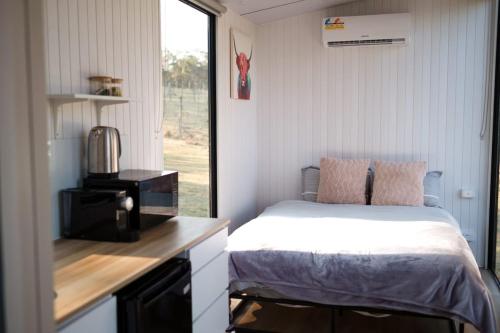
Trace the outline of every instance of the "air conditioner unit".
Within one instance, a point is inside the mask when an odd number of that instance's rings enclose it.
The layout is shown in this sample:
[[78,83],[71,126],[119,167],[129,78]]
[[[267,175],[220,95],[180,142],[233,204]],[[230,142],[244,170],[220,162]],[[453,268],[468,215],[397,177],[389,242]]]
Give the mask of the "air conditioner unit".
[[385,14],[357,16],[331,17],[324,18],[322,24],[322,30],[323,42],[326,47],[355,46],[373,45],[394,44],[407,44],[409,39],[410,31],[410,13],[398,13],[396,14]]

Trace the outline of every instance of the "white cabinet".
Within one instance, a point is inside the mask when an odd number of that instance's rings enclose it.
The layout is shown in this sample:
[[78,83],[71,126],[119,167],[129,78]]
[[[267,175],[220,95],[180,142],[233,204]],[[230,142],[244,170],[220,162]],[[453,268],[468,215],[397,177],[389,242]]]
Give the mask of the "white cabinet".
[[193,329],[193,333],[222,333],[228,326],[229,317],[228,282],[228,255],[225,251],[227,244],[228,229],[226,228],[191,249],[189,254],[192,267],[192,295]]
[[189,255],[193,274],[194,274],[210,261],[212,260],[220,254],[223,253],[227,245],[228,230],[229,229],[225,228],[201,243],[195,246],[189,251],[190,253]]
[[110,297],[105,300],[97,304],[88,310],[83,312],[72,320],[64,324],[58,328],[58,333],[86,333],[90,332],[95,333],[117,333],[117,320],[116,297]]
[[[192,293],[193,333],[223,333],[229,324],[228,275],[228,255],[226,251],[228,230],[225,228],[189,250],[188,254],[191,261],[192,269],[191,281]],[[58,333],[117,333],[117,304],[116,297],[109,296],[58,327]]]
[[215,303],[194,322],[193,327],[193,333],[224,333],[229,325],[228,308],[228,292],[226,291],[217,299]]
[[215,301],[228,287],[228,255],[226,251],[218,255],[215,259],[196,273],[192,277],[193,319],[195,319]]

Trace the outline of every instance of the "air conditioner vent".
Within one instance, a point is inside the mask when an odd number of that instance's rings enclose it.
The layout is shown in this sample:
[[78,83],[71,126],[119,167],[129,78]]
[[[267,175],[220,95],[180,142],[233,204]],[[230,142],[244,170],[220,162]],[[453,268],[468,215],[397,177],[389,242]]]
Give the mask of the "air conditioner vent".
[[328,42],[328,46],[330,47],[351,46],[374,45],[397,44],[405,44],[406,42],[405,38],[396,38],[394,39],[384,39],[360,40],[340,41]]
[[390,14],[364,15],[359,16],[329,17],[323,19],[322,28],[322,40],[325,47],[359,46],[380,45],[405,45],[410,42],[411,20],[409,13],[394,13]]

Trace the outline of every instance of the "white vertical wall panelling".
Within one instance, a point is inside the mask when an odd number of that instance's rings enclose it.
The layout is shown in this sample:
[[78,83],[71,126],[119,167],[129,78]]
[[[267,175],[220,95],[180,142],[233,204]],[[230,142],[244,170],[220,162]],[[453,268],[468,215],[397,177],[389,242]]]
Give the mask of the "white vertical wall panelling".
[[[466,56],[467,26],[465,0],[458,0],[457,16],[458,24],[457,34],[458,34],[456,71],[457,75],[454,87],[454,91],[453,95],[455,100],[455,115],[454,134],[453,159],[455,162],[453,167],[454,171],[453,175],[454,181],[451,188],[459,188],[463,177],[463,168],[461,156],[463,150],[464,136],[463,130],[464,126],[463,120],[465,111],[464,102],[465,90],[464,92],[465,80],[465,69],[467,65]],[[458,195],[451,192],[453,199],[453,203],[454,213],[461,217],[460,212],[462,202]],[[464,216],[461,222],[461,226],[467,227],[468,222]],[[463,202],[465,206],[469,202]],[[467,184],[462,184],[466,186]]]
[[[113,7],[112,0],[101,0],[101,2],[104,2],[104,13],[103,17],[104,21],[104,34],[103,32],[104,48],[105,50],[103,54],[106,71],[108,73],[114,73],[111,75],[115,76],[115,70],[117,58],[114,57],[114,46],[115,42],[114,37]],[[107,109],[104,115],[104,119],[107,119],[107,123],[109,126],[116,127],[116,106],[111,104]]]
[[[154,154],[155,159],[154,164],[154,169],[161,169],[163,166],[163,143],[162,120],[163,116],[162,99],[162,90],[156,89],[155,90],[153,85],[154,105],[153,107],[155,111],[154,123],[153,123],[155,132],[154,134],[156,151]],[[161,69],[161,36],[160,13],[160,1],[153,2],[153,17],[152,21],[157,23],[155,25],[151,25],[153,50],[152,59],[153,65]],[[160,71],[153,67],[154,80],[161,88],[162,82],[162,76]]]
[[[81,72],[90,72],[90,53],[89,36],[90,34],[88,18],[88,0],[81,0],[77,2],[78,28],[78,35],[77,40],[80,41],[79,46],[79,52],[78,56],[80,65]],[[86,132],[90,130],[92,122],[92,112],[83,112],[86,108],[88,109],[90,103],[85,103],[86,105],[81,105],[82,131]],[[80,87],[79,87],[78,91],[86,92],[89,91],[89,81],[78,72],[78,75],[74,78],[79,80]]]
[[[68,11],[67,16],[69,28],[68,39],[69,37],[69,57],[68,57],[70,64],[69,72],[71,91],[81,91],[80,82],[80,55],[79,30],[78,17],[77,0],[68,0]],[[82,126],[82,120],[81,103],[71,106],[72,110],[72,114],[70,115],[71,121],[70,123],[72,136],[80,130]]]
[[[300,198],[300,168],[312,164],[318,164],[320,157],[327,156],[398,160],[426,160],[432,170],[444,170],[442,195],[445,206],[458,220],[463,230],[474,234],[476,241],[471,244],[479,263],[483,264],[487,216],[488,170],[490,143],[488,134],[485,140],[480,139],[481,116],[487,106],[488,72],[490,68],[492,0],[370,0],[356,2],[263,25],[258,28],[259,61],[258,142],[259,151],[258,210],[280,200]],[[406,11],[411,12],[411,38],[408,46],[385,46],[325,49],[321,43],[320,18],[330,15],[353,15],[397,12]],[[473,188],[479,194],[472,200],[460,199],[458,192],[462,187]]]
[[[72,93],[87,92],[89,87],[87,78],[92,75],[107,75],[124,78],[123,93],[132,99],[131,103],[116,106],[104,107],[102,114],[102,124],[119,128],[122,137],[123,151],[120,162],[122,168],[162,168],[161,147],[161,135],[155,138],[155,129],[160,117],[160,106],[159,17],[157,0],[129,0],[125,1],[113,0],[46,0],[46,26],[47,84],[48,94]],[[51,137],[51,172],[54,238],[59,238],[59,193],[61,189],[79,185],[86,172],[85,150],[88,132],[97,122],[94,103],[85,102],[64,105],[59,121],[62,126],[61,138]]]
[[[480,88],[477,92],[477,101],[474,105],[481,105],[484,110],[492,110],[493,94],[488,93],[493,91],[493,86],[490,82],[493,75],[493,62],[494,52],[487,52],[492,49],[493,44],[492,40],[496,38],[495,28],[496,24],[496,17],[498,2],[492,1],[487,6],[483,6],[483,16],[484,21],[489,21],[489,25],[482,25],[484,39],[481,39],[483,46],[482,62],[479,68],[483,68],[476,88]],[[471,171],[477,178],[480,184],[479,188],[484,189],[478,193],[478,200],[475,204],[477,210],[473,211],[478,215],[471,215],[476,216],[480,222],[488,218],[488,211],[484,209],[483,202],[486,202],[486,206],[489,207],[489,194],[490,178],[471,170]],[[477,141],[474,149],[481,153],[472,156],[477,158],[475,162],[479,170],[488,170],[491,174],[490,164],[491,166],[491,149],[490,145],[477,144]],[[486,223],[476,223],[474,231],[476,231],[477,238],[483,237],[487,243],[488,228]],[[493,135],[492,131],[484,133],[484,140],[490,142]],[[484,116],[492,118],[492,112],[486,112]],[[487,251],[484,251],[484,259],[488,255]],[[481,131],[481,125],[477,126]],[[482,23],[482,20],[477,21]]]
[[[281,88],[283,90],[282,95],[283,111],[287,117],[292,117],[291,112],[292,107],[293,103],[291,97],[287,94],[292,88],[293,82],[290,80],[284,80],[286,71],[290,70],[291,66],[291,58],[286,56],[282,53],[276,56],[281,59],[282,63],[283,70],[281,74],[282,75],[283,85]],[[293,148],[293,144],[291,141],[288,145],[284,146],[281,159],[283,161],[290,161],[290,154]],[[294,36],[290,36],[291,34],[286,32],[287,30],[283,29],[281,32],[281,43],[284,45],[290,45],[291,39]],[[283,126],[283,132],[280,139],[282,140],[286,140],[294,130],[290,123],[290,126]],[[283,169],[282,167],[283,172],[281,177],[288,178],[289,170]],[[284,193],[293,185],[289,183],[284,186]],[[282,46],[281,50],[283,53],[286,49]],[[260,62],[259,65],[263,65]]]
[[[119,18],[119,25],[116,34],[120,40],[120,42],[116,50],[118,54],[117,56],[120,60],[120,77],[129,79],[123,82],[122,87],[123,92],[128,92],[130,98],[130,81],[128,56],[129,58],[128,46],[129,42],[128,35],[129,24],[128,19],[128,1],[117,1],[121,4],[117,14]],[[124,132],[129,134],[123,142],[122,155],[122,161],[123,165],[128,165],[130,168],[130,152],[131,148],[130,139],[130,103],[118,105],[120,108],[118,116],[120,122],[119,126]]]
[[[97,40],[98,30],[96,16],[90,14],[96,12],[96,0],[88,0],[87,6],[88,10],[87,16],[88,28],[88,42],[89,56],[88,54],[89,62],[89,73],[99,73],[98,64],[98,45]],[[88,104],[89,109],[91,123],[89,125],[90,129],[97,118],[95,111],[95,107],[92,102]]]
[[[110,35],[113,41],[112,46],[113,55],[114,63],[114,68],[113,70],[114,74],[117,78],[121,78],[123,76],[122,63],[122,58],[120,52],[122,42],[120,33],[121,25],[121,19],[120,15],[121,9],[121,1],[117,0],[111,0],[112,11],[111,15],[112,17],[111,21],[113,27],[112,32]],[[119,128],[123,128],[123,105],[115,105],[114,108],[114,115],[115,127]]]
[[[142,40],[147,40],[143,34],[144,32],[144,25],[145,23],[143,17],[145,9],[145,4],[134,0],[135,11],[136,15],[135,20],[135,27],[134,31],[135,33],[136,45],[133,49],[136,55],[135,67],[136,73],[136,86],[138,98],[143,97],[145,88],[142,83],[145,74],[144,69],[145,65],[143,64],[145,49],[136,46]],[[136,108],[137,119],[136,128],[139,133],[138,140],[138,157],[145,161],[147,157],[145,143],[147,140],[144,136],[144,134],[147,130],[147,120],[145,116],[145,112],[146,108],[144,103],[137,103],[137,110]]]
[[[59,43],[58,48],[59,54],[60,76],[61,90],[70,87],[70,73],[69,50],[69,36],[68,1],[57,1],[58,29],[58,37]],[[68,137],[70,135],[72,125],[70,120],[72,111],[72,105],[64,105],[62,108],[61,118],[62,124],[62,134],[67,133]]]
[[[143,131],[144,127],[143,104],[137,102],[142,96],[142,64],[141,49],[137,47],[142,37],[141,34],[141,4],[137,1],[132,1],[131,4],[134,15],[133,22],[134,25],[131,31],[133,35],[134,43],[131,47],[131,51],[134,55],[134,61],[132,62],[135,78],[134,84],[135,94],[135,104],[133,130],[137,134],[135,138],[136,144],[136,155],[139,160],[144,161],[145,160],[144,151],[144,142]],[[135,167],[138,167],[139,161],[135,160]]]
[[[283,26],[275,26],[272,33],[278,47],[274,50],[275,54],[273,58],[272,66],[275,70],[276,74],[271,82],[272,86],[276,93],[276,97],[275,101],[276,109],[273,114],[272,125],[276,133],[273,145],[276,149],[272,150],[275,154],[274,163],[271,167],[275,178],[282,182],[281,171],[283,168],[283,150],[278,148],[283,146],[283,122],[279,121],[283,115],[283,87],[282,83],[283,73],[283,64],[282,60],[283,48],[282,36],[283,36]],[[280,197],[282,192],[282,187],[272,188],[273,192],[273,197]]]
[[152,1],[146,2],[144,20],[142,24],[144,27],[144,33],[146,37],[146,47],[147,53],[145,53],[143,62],[146,66],[145,77],[150,78],[146,81],[144,96],[144,104],[146,108],[144,114],[147,118],[147,124],[145,127],[149,135],[145,136],[146,140],[145,145],[145,151],[147,162],[147,168],[152,169],[154,165],[155,155],[156,151],[154,148],[155,136],[154,123],[153,125],[155,112],[151,112],[154,106],[154,99],[153,86],[156,82],[153,67],[156,62],[155,59],[158,55],[153,54],[154,50],[152,38],[153,38],[151,29],[154,25],[152,19],[152,12],[153,6]]
[[[474,85],[474,69],[476,65],[476,58],[479,54],[475,52],[477,23],[476,19],[478,10],[468,8],[466,15],[467,24],[466,41],[466,59],[470,59],[465,68],[465,83],[463,88],[464,102],[463,133],[463,138],[468,138],[472,136],[474,132],[479,134],[480,130],[474,125],[481,120],[474,116]],[[469,187],[471,183],[471,175],[470,171],[472,167],[472,158],[462,159],[462,182],[465,187]],[[464,217],[464,220],[468,221],[467,228],[469,231],[472,227],[471,210],[471,201],[469,201],[461,205],[461,211],[460,215]],[[472,145],[472,140],[463,140],[463,151],[471,157],[472,155],[471,149]],[[468,98],[466,92],[471,92]]]
[[[261,135],[257,138],[259,156],[265,160],[258,163],[258,179],[269,178],[269,169],[267,164],[269,160],[266,156],[259,153],[264,152],[268,153],[270,151],[264,147],[268,141],[263,137],[269,133],[268,127],[270,122],[267,121],[267,114],[264,113],[269,109],[266,104],[270,94],[262,94],[257,102],[257,108],[263,111],[257,113],[257,128],[261,130]],[[269,54],[270,50],[264,47],[268,42],[268,37],[259,35],[256,42],[257,48],[261,57],[261,61],[259,63],[259,72],[264,72],[268,70],[268,63],[271,58]],[[263,202],[267,202],[269,199],[269,192],[266,184],[258,184],[263,187],[260,189],[261,194],[257,200],[257,205],[260,206]],[[260,83],[262,91],[268,89],[268,82],[263,81]]]
[[[230,232],[243,223],[255,217],[256,210],[258,170],[257,157],[257,115],[258,87],[260,83],[257,73],[258,62],[262,52],[273,52],[256,46],[256,25],[229,10],[222,16],[217,18],[217,138],[218,198],[218,216],[231,219]],[[251,70],[252,87],[251,100],[247,101],[231,99],[229,82],[230,74],[230,62],[235,60],[230,58],[230,28],[235,28],[248,35],[255,42],[250,66]]]
[[136,74],[136,65],[139,60],[137,59],[134,45],[136,45],[136,26],[135,22],[137,18],[135,4],[136,0],[127,0],[128,16],[128,28],[127,30],[129,43],[128,44],[128,52],[127,52],[129,60],[128,64],[129,78],[129,91],[131,102],[128,104],[130,112],[129,116],[130,120],[129,127],[130,125],[130,140],[136,144],[130,144],[130,155],[137,157],[130,161],[130,167],[134,169],[138,167],[138,162],[143,160],[139,154],[139,150],[140,138],[142,134],[137,127],[139,120],[139,110],[137,101],[138,97],[137,90],[137,86],[139,79]]

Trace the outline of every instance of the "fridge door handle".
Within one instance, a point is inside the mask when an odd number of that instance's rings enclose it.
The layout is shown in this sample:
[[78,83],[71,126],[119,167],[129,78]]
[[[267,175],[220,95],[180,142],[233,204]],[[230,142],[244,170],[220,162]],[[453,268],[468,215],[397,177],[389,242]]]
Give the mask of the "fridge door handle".
[[[187,272],[187,273],[178,278],[173,284],[167,283],[165,287],[158,290],[153,291],[150,289],[146,290],[137,297],[140,299],[145,307],[154,302],[159,298],[163,297],[167,293],[177,289],[178,290],[185,295],[191,290],[190,273],[191,272]],[[184,283],[184,287],[182,286]]]

